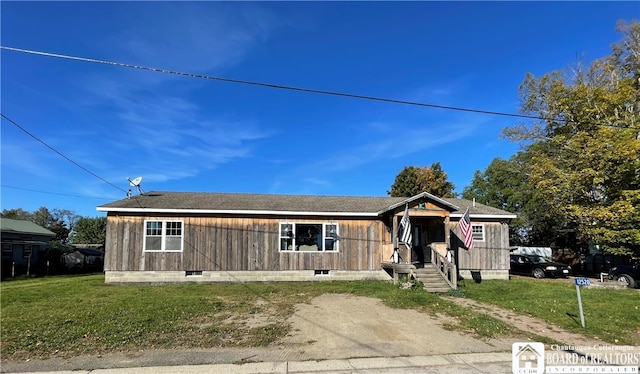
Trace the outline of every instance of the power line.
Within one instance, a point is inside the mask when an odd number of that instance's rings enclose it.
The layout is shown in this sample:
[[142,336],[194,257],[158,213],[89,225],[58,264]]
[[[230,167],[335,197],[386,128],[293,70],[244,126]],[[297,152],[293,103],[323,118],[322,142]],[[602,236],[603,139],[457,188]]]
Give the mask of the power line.
[[[0,49],[37,55],[87,62],[124,67],[189,77],[257,86],[294,91],[352,98],[424,107],[467,112],[491,115],[542,120],[548,120],[550,119],[539,116],[509,113],[449,106],[409,101],[340,92],[306,88],[283,85],[236,79],[193,73],[184,72],[118,62],[74,56],[10,47],[0,45]],[[564,120],[555,120],[565,122]]]
[[121,191],[126,193],[127,191],[110,182],[94,173],[70,158],[65,155],[31,133],[14,121],[7,117],[4,113],[0,113],[1,117],[28,135],[48,148],[57,154],[89,174],[100,180]]

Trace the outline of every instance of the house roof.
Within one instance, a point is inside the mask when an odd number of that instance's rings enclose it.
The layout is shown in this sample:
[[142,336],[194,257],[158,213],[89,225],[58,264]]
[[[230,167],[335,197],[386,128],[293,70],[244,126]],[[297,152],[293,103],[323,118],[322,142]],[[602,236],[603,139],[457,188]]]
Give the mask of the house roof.
[[518,217],[516,215],[507,211],[496,208],[475,202],[471,200],[454,198],[442,198],[445,200],[459,207],[459,209],[451,213],[451,218],[461,218],[465,211],[469,209],[470,218],[497,218],[514,219]]
[[35,234],[54,237],[56,234],[30,221],[26,220],[19,220],[4,218],[0,218],[0,230],[3,232],[8,232],[30,234]]
[[[363,216],[375,217],[417,199],[424,198],[429,199],[444,206],[451,212],[456,212],[460,210],[460,206],[453,201],[467,201],[459,199],[442,199],[427,193],[423,193],[410,198],[400,197],[325,196],[315,195],[289,195],[265,194],[176,192],[152,191],[139,195],[105,204],[97,207],[97,211],[112,212],[164,213],[221,214],[280,214],[302,215]],[[496,209],[490,212],[496,214],[501,211],[503,215],[511,213]],[[479,208],[482,204],[477,204],[478,211],[484,211]]]

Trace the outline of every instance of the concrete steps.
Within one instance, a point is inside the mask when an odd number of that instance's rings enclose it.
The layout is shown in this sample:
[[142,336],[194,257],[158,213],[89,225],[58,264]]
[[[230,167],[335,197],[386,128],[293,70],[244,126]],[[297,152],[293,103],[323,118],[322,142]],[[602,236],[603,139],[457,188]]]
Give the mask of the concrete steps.
[[436,293],[446,293],[452,289],[437,269],[431,264],[425,264],[423,268],[419,268],[415,269],[413,273],[415,279],[423,283],[424,287],[423,287],[426,291]]

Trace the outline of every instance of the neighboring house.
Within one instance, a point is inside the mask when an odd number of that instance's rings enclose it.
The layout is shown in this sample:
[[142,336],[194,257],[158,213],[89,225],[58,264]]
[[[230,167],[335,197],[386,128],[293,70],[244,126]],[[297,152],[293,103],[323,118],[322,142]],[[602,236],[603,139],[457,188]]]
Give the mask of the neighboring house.
[[[106,282],[168,282],[201,281],[205,282],[382,279],[391,279],[382,266],[391,261],[394,248],[398,248],[403,261],[414,267],[433,261],[434,257],[446,258],[448,248],[455,248],[460,241],[456,225],[468,205],[476,241],[473,250],[459,249],[459,263],[462,275],[480,272],[485,279],[492,278],[508,279],[509,262],[508,223],[516,215],[466,200],[441,198],[425,193],[408,198],[386,197],[358,197],[174,192],[148,192],[140,195],[99,206],[96,210],[107,213],[107,228],[104,269]],[[407,205],[413,231],[413,244],[411,250],[398,241],[400,222]]]
[[2,267],[2,277],[5,278],[11,275],[15,270],[15,274],[33,273],[33,269],[36,269],[41,266],[42,256],[45,250],[49,248],[51,239],[55,237],[54,233],[28,220],[17,220],[4,218],[0,218],[1,255]]

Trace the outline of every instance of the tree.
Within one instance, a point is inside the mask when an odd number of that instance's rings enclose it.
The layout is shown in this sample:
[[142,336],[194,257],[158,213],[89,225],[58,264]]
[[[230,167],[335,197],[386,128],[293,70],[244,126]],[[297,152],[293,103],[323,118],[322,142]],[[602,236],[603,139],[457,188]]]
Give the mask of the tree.
[[512,140],[524,142],[526,153],[531,157],[529,182],[534,189],[539,200],[546,203],[547,214],[557,217],[562,222],[564,230],[574,230],[577,239],[584,243],[590,242],[599,244],[603,250],[613,253],[640,255],[640,216],[639,212],[640,166],[640,59],[640,24],[636,22],[631,24],[619,23],[618,30],[623,34],[621,42],[612,45],[612,55],[592,62],[587,68],[579,65],[567,74],[555,71],[538,77],[528,73],[520,89],[523,100],[521,112],[539,117],[540,121],[505,129],[504,134]]
[[72,238],[73,244],[105,244],[106,240],[106,217],[99,217],[91,218],[83,217],[78,219],[74,228],[74,232]]
[[453,190],[455,186],[447,180],[447,174],[443,171],[439,162],[435,162],[429,167],[405,166],[396,177],[390,189],[387,193],[392,196],[397,197],[407,197],[414,196],[423,192],[427,192],[439,197],[455,197]]
[[465,187],[462,197],[466,199],[475,199],[481,203],[517,214],[517,218],[510,222],[510,243],[517,245],[534,246],[548,246],[552,243],[564,240],[567,232],[564,222],[558,217],[549,213],[546,200],[541,196],[530,182],[531,166],[531,153],[521,151],[515,154],[508,161],[497,157],[491,162],[484,172],[476,171],[470,186]]
[[524,215],[524,207],[531,198],[534,191],[528,182],[527,174],[528,162],[525,152],[519,152],[508,160],[497,158],[493,159],[484,172],[476,171],[472,180],[471,185],[464,188],[462,197],[470,200],[474,199],[481,203],[517,214],[518,218],[511,222],[510,239],[511,244],[522,245],[527,243],[531,230]]
[[422,192],[418,183],[418,179],[420,172],[420,168],[415,166],[405,166],[396,177],[391,187],[390,191],[386,193],[394,197],[408,197],[416,195]]
[[421,168],[421,171],[418,175],[418,183],[421,187],[422,191],[428,192],[439,197],[456,197],[453,191],[455,187],[454,184],[447,180],[448,176],[442,169],[440,163],[436,162],[431,165],[431,167],[427,167]]
[[1,217],[10,219],[23,220],[32,220],[32,215],[31,213],[26,211],[21,208],[16,208],[18,209],[4,209],[0,215]]
[[36,211],[32,212],[32,221],[40,226],[45,228],[51,231],[56,235],[53,240],[53,241],[63,245],[67,244],[70,232],[70,230],[67,226],[65,222],[58,218],[54,217],[47,207],[42,206]]
[[73,232],[75,224],[79,218],[83,218],[77,214],[73,211],[66,209],[61,209],[55,208],[51,210],[51,214],[55,221],[62,222],[66,225],[70,232]]

